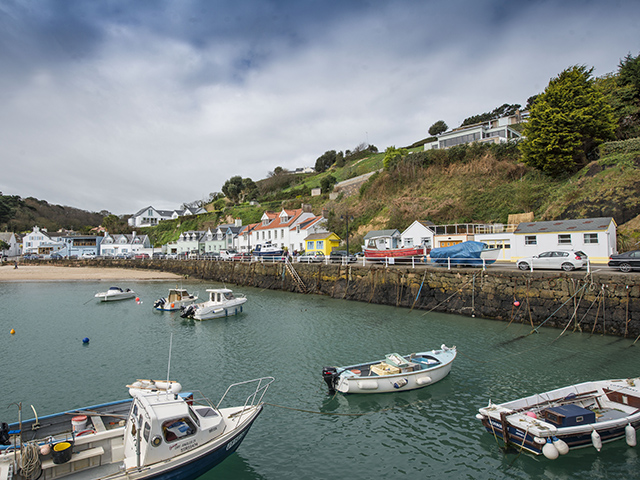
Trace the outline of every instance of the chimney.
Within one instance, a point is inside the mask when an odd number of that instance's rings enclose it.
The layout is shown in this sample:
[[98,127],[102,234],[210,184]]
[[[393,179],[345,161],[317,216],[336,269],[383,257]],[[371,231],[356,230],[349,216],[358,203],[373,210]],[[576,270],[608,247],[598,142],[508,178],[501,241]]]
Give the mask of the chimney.
[[305,204],[304,201],[301,205],[301,207],[302,211],[308,213],[312,213],[312,205],[310,204]]
[[235,221],[234,225],[237,227],[241,227],[242,225],[242,219],[240,218],[236,218]]

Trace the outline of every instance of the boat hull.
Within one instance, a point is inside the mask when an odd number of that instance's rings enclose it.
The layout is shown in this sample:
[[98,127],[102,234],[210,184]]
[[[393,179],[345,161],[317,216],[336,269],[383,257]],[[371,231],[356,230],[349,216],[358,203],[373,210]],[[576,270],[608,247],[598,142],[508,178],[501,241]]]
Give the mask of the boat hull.
[[135,292],[127,292],[122,294],[115,294],[107,295],[97,294],[96,297],[102,302],[109,302],[125,300],[135,298]]
[[425,250],[421,247],[417,247],[413,248],[407,248],[389,249],[383,250],[367,248],[364,249],[364,255],[366,259],[383,259],[387,258],[402,259],[407,259],[412,257],[425,255]]
[[[558,389],[500,404],[491,404],[479,410],[478,418],[487,432],[518,449],[522,449],[534,454],[548,456],[543,447],[549,441],[560,439],[571,449],[593,446],[600,450],[599,442],[606,443],[629,437],[629,425],[634,431],[640,428],[640,379],[587,382]],[[556,411],[564,411],[564,415],[556,416]],[[567,413],[573,410],[575,415]]]

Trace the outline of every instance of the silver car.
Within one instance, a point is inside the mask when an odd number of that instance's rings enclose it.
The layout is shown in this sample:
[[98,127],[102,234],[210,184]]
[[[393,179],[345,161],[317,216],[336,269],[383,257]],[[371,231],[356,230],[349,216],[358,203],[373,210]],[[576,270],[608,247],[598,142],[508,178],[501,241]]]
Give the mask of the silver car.
[[520,270],[541,269],[561,269],[565,271],[570,271],[581,268],[587,265],[588,260],[587,256],[584,252],[571,250],[570,251],[562,250],[546,251],[540,254],[518,260],[517,265]]

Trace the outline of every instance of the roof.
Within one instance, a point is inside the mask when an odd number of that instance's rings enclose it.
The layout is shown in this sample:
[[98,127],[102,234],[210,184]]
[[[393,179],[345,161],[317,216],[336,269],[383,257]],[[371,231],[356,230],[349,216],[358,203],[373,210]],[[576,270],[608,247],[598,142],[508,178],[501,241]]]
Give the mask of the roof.
[[590,231],[606,231],[613,221],[615,223],[612,217],[595,218],[571,220],[560,220],[536,222],[524,222],[519,224],[514,233],[517,234],[540,233],[547,233],[570,232],[577,231],[581,232]]
[[333,232],[324,232],[322,233],[317,233],[308,235],[304,240],[306,241],[315,240],[321,240],[326,239],[332,236],[336,237],[338,239],[340,238]]

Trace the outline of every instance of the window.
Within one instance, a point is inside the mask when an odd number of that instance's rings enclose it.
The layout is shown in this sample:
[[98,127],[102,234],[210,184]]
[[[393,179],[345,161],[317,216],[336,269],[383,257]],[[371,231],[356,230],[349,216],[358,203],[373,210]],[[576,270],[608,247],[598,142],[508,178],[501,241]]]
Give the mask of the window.
[[598,234],[596,233],[585,233],[584,236],[584,243],[587,244],[598,244]]
[[535,236],[525,236],[525,245],[537,245],[537,237]]
[[316,242],[316,248],[317,250],[321,250],[324,249],[324,241],[319,240],[317,241]]
[[558,244],[563,245],[571,244],[571,235],[569,234],[559,234],[558,237]]
[[412,247],[413,245],[413,238],[407,238],[405,239],[404,240],[404,246],[407,247]]
[[312,241],[308,241],[307,244],[307,248],[305,249],[309,250],[313,250],[314,248],[314,242]]

